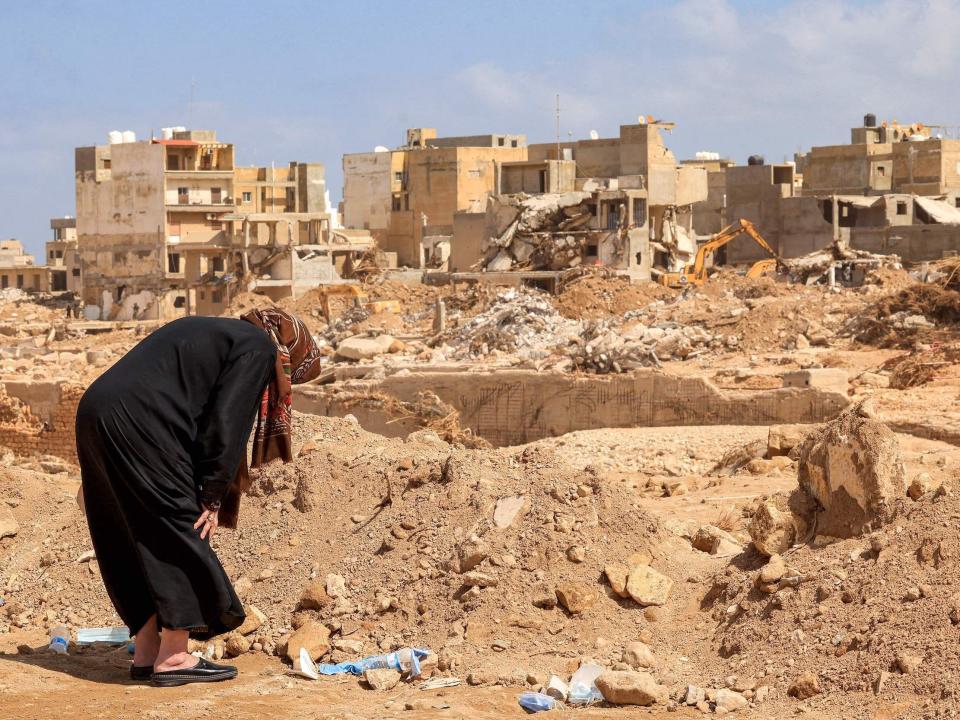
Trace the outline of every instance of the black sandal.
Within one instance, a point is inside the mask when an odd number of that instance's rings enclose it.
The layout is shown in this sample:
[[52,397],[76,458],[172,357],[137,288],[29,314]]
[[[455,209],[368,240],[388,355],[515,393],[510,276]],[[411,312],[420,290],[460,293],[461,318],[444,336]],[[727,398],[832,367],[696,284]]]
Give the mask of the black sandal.
[[152,673],[151,678],[152,684],[156,686],[169,687],[200,682],[217,682],[235,678],[238,672],[236,667],[213,663],[201,657],[194,667]]
[[131,664],[130,669],[130,679],[137,681],[145,681],[150,680],[154,671],[152,665],[142,666]]

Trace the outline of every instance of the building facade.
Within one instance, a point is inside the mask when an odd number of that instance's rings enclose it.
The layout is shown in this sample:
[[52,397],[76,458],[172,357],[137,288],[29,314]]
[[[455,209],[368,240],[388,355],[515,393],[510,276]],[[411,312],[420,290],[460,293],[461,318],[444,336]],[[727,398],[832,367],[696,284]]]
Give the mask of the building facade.
[[76,219],[71,217],[50,219],[50,228],[53,232],[52,239],[45,244],[46,263],[49,269],[49,286],[51,292],[69,292],[78,293],[81,288],[81,272],[77,244]]
[[42,265],[36,265],[34,256],[26,253],[21,242],[15,239],[0,240],[0,289],[14,288],[29,292],[47,292],[49,288],[49,278],[47,266]]

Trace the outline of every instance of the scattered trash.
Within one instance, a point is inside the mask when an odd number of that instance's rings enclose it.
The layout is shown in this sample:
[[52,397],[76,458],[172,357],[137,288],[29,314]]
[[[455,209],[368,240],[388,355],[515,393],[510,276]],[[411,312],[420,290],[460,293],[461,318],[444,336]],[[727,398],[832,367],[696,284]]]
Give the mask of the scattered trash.
[[431,652],[425,649],[405,648],[400,650],[386,654],[370,656],[356,661],[333,664],[319,664],[317,668],[319,673],[325,675],[333,675],[347,673],[355,675],[362,675],[366,669],[391,668],[405,674],[412,678],[419,677],[421,673],[420,659],[428,656]]
[[89,645],[95,643],[103,643],[111,645],[122,645],[130,643],[131,638],[128,627],[101,627],[99,628],[82,628],[77,630],[77,638],[76,642],[78,646]]
[[301,648],[299,654],[299,668],[295,667],[291,672],[293,674],[313,680],[318,680],[320,677],[319,669],[317,665],[312,659],[309,653],[305,648]]
[[572,705],[587,705],[602,701],[604,697],[597,687],[595,681],[604,670],[603,666],[593,663],[583,663],[570,679],[567,701]]
[[565,702],[569,694],[569,685],[556,675],[551,675],[546,688],[544,692],[559,701]]
[[69,629],[63,626],[58,626],[51,629],[50,634],[50,640],[48,649],[57,654],[67,655],[70,641],[70,633]]
[[532,713],[543,711],[555,710],[557,701],[552,697],[543,693],[525,692],[519,696],[518,701],[521,707]]
[[458,686],[463,682],[459,678],[453,677],[436,677],[425,681],[419,686],[420,690],[429,690],[446,688]]

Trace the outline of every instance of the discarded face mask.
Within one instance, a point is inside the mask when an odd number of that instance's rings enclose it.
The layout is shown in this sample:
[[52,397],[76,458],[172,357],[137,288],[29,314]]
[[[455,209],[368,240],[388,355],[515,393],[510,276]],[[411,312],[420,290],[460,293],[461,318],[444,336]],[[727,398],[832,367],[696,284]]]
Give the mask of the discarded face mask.
[[556,707],[557,701],[552,697],[542,693],[528,692],[524,692],[519,696],[518,701],[521,707],[530,712],[536,712],[552,710]]
[[124,645],[129,643],[131,639],[128,627],[102,627],[100,628],[81,628],[76,631],[77,638],[76,642],[78,646],[82,646],[97,643],[103,643],[111,645]]

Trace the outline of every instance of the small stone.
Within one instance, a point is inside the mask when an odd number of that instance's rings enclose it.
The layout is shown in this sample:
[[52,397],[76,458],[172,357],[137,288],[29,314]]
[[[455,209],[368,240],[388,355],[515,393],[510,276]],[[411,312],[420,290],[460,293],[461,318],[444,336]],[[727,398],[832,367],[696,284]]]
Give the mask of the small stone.
[[624,649],[622,655],[622,660],[634,669],[643,668],[647,669],[655,667],[656,663],[655,657],[649,647],[644,643],[635,641],[627,644]]
[[649,673],[624,671],[604,671],[596,678],[596,685],[607,702],[620,705],[630,705],[649,706],[666,699],[666,692]]
[[687,687],[683,697],[683,702],[689,706],[696,706],[697,704],[706,700],[706,694],[704,690],[697,686],[690,684]]
[[922,596],[920,589],[915,587],[916,588],[909,588],[906,592],[904,598],[905,601],[912,602],[919,600]]
[[585,559],[585,549],[581,546],[572,546],[567,549],[566,555],[569,561],[576,563],[582,563]]
[[628,578],[626,589],[632,599],[642,606],[657,606],[664,605],[669,597],[673,583],[671,579],[655,570],[648,565],[637,565],[631,569]]
[[251,645],[251,641],[238,632],[233,632],[226,637],[225,644],[226,654],[231,657],[236,657],[247,653],[250,649]]
[[922,497],[935,489],[934,482],[928,473],[923,472],[919,474],[912,479],[907,491],[908,496],[915,501],[919,500]]
[[498,500],[494,511],[494,523],[497,528],[504,529],[511,526],[520,512],[523,508],[526,502],[525,496],[511,496],[502,498]]
[[305,587],[300,599],[299,604],[299,609],[319,610],[327,606],[330,602],[330,597],[327,593],[325,582],[315,581]]
[[549,585],[542,583],[535,586],[533,590],[533,594],[531,602],[536,607],[544,609],[551,609],[557,606],[557,596],[556,589]]
[[765,584],[776,583],[780,581],[786,572],[786,566],[782,556],[778,554],[773,554],[770,558],[767,564],[760,570],[759,576],[759,582]]
[[895,664],[898,670],[904,674],[909,674],[915,671],[919,668],[923,661],[922,657],[914,653],[904,651],[896,654]]
[[463,583],[467,586],[484,588],[497,586],[498,582],[498,578],[493,575],[477,571],[473,571],[464,574],[462,578]]
[[811,672],[805,672],[792,682],[788,689],[788,695],[796,698],[800,700],[808,699],[820,693],[821,687],[819,679],[817,675]]
[[734,712],[747,706],[749,701],[740,693],[729,689],[724,688],[717,691],[714,700],[717,709],[722,709],[727,712]]
[[613,563],[604,567],[604,573],[611,588],[615,594],[622,598],[630,597],[626,587],[629,574],[629,570],[625,565]]
[[301,648],[305,648],[312,659],[316,661],[330,650],[329,640],[330,634],[329,629],[321,623],[311,619],[306,622],[290,636],[287,642],[286,655],[290,661],[299,663],[299,653]]
[[567,611],[573,614],[579,614],[589,609],[595,605],[599,595],[595,589],[583,583],[571,582],[566,582],[557,586],[556,591],[556,595],[559,602]]
[[464,573],[468,572],[484,561],[490,554],[490,548],[488,544],[480,539],[474,539],[463,543],[458,549],[457,555],[459,564],[459,572]]
[[258,630],[267,620],[267,616],[255,606],[251,605],[246,605],[244,611],[246,616],[242,624],[233,631],[242,635],[248,635]]
[[401,677],[401,673],[391,668],[380,668],[376,669],[367,669],[364,673],[364,680],[371,689],[377,691],[388,691],[396,687],[400,681]]
[[336,574],[328,574],[326,577],[325,586],[326,594],[331,598],[339,598],[344,597],[348,594],[346,588],[346,582],[343,576]]
[[468,684],[472,686],[477,686],[491,684],[495,680],[495,676],[488,669],[477,669],[468,674],[466,679]]
[[886,671],[881,671],[879,675],[874,683],[874,688],[875,694],[880,695],[883,691],[892,674]]

